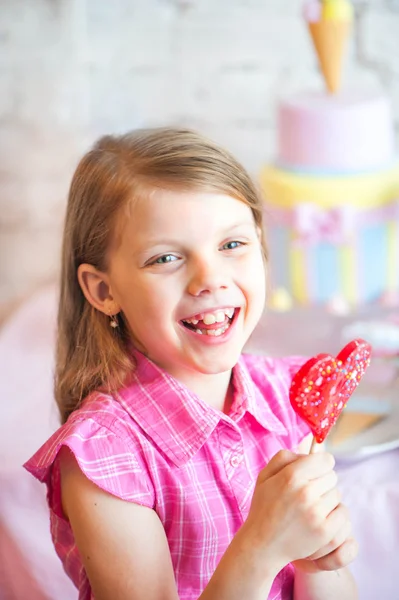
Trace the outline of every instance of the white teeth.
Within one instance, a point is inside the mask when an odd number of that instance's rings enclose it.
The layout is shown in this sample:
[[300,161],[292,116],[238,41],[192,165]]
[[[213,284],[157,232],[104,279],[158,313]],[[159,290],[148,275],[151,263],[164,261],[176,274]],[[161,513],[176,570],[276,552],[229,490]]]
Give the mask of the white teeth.
[[199,318],[184,319],[184,322],[191,324],[195,326],[202,320],[206,325],[212,325],[216,323],[223,323],[225,320],[225,316],[232,318],[234,314],[235,308],[227,308],[227,309],[215,311],[214,313],[202,313],[196,316]]
[[204,324],[209,325],[211,325],[215,323],[216,322],[216,318],[215,314],[211,313],[205,313],[203,317],[203,320]]
[[210,336],[215,337],[222,335],[230,326],[230,324],[227,324],[222,327],[217,329],[210,330],[204,329],[203,330],[196,328],[195,332],[202,335],[206,335]]
[[204,324],[209,325],[211,325],[215,323],[220,323],[224,322],[225,318],[225,311],[217,311],[214,313],[205,313],[203,316],[203,320]]
[[199,320],[197,319],[191,318],[193,319],[184,319],[184,322],[187,323],[195,325],[198,324]]
[[223,332],[224,334],[225,329],[223,328],[217,328],[219,329],[209,330],[208,329],[207,334],[211,336],[220,336]]

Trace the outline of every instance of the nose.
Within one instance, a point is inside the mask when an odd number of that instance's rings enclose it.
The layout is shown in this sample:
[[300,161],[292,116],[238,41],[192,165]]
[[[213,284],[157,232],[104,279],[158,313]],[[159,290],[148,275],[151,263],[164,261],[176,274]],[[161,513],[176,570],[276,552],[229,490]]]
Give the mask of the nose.
[[203,257],[193,259],[190,267],[189,276],[189,280],[187,288],[188,293],[193,296],[198,296],[216,292],[218,290],[228,288],[228,274],[225,264],[223,269],[215,255],[207,258]]

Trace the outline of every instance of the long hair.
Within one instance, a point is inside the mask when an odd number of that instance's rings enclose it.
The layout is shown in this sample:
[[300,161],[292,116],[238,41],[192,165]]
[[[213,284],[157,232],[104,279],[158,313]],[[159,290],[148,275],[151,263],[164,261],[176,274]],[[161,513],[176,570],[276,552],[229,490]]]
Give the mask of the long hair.
[[55,396],[63,424],[88,394],[98,389],[110,392],[123,386],[134,366],[129,347],[129,331],[122,314],[117,329],[110,328],[108,317],[90,305],[84,296],[77,278],[78,266],[87,262],[106,273],[109,250],[116,237],[118,218],[128,202],[154,188],[182,190],[200,190],[224,193],[249,205],[261,234],[261,242],[265,261],[267,252],[262,225],[262,200],[259,192],[246,171],[229,153],[209,140],[190,130],[174,128],[154,128],[134,131],[125,135],[102,137],[80,161],[72,179],[69,194],[63,236],[61,275],[57,336],[55,379]]

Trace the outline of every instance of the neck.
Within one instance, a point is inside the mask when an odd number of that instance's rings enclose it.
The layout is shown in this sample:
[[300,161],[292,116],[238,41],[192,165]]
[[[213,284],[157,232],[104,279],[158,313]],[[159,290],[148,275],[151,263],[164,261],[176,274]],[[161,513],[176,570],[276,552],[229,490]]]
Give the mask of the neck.
[[231,381],[232,370],[221,373],[208,375],[200,373],[192,373],[186,378],[179,377],[179,380],[194,393],[210,406],[225,413],[228,413],[231,405],[233,395]]

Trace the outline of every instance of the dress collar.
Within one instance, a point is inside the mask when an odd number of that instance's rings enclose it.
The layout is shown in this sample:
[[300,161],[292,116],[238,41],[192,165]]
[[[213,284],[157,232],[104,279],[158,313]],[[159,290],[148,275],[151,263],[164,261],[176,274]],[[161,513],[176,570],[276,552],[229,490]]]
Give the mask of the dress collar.
[[129,385],[118,393],[117,398],[132,418],[175,465],[182,466],[201,448],[221,420],[238,423],[247,411],[267,430],[276,434],[284,434],[286,431],[282,424],[274,415],[265,397],[252,380],[243,355],[233,369],[233,383],[234,393],[232,406],[228,415],[210,406],[185,386],[135,349],[133,353],[136,361],[136,367]]

